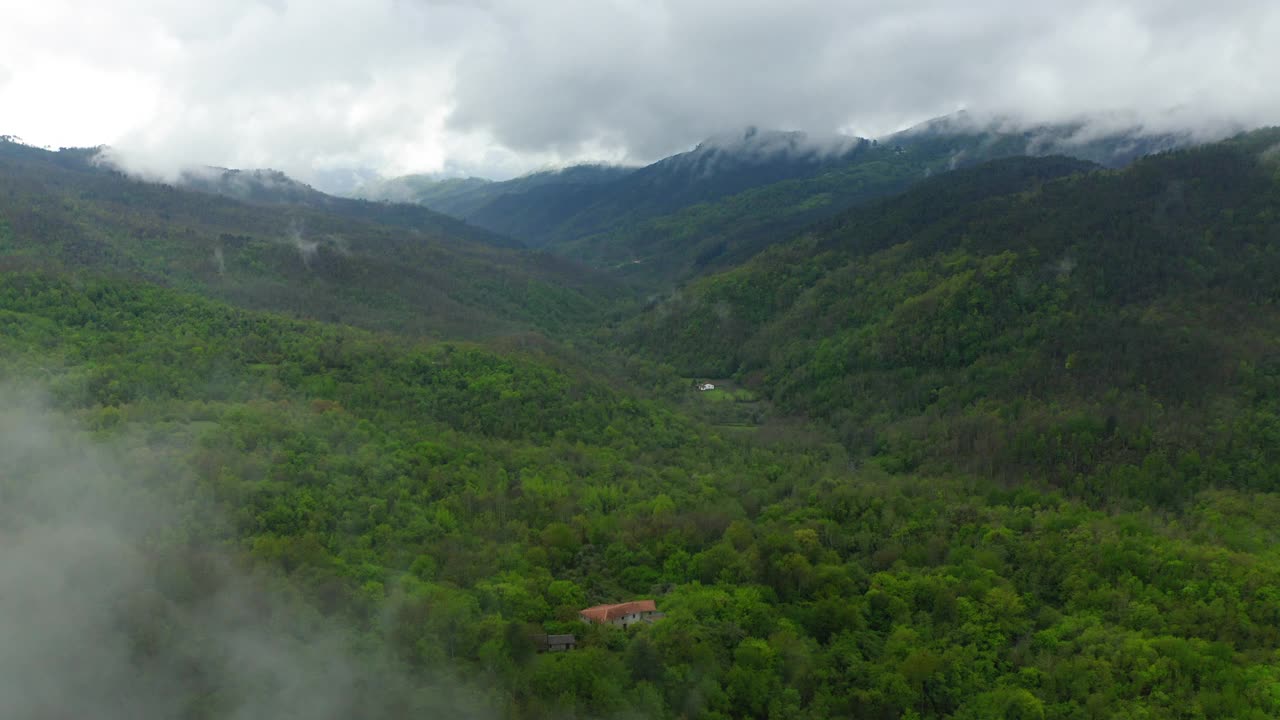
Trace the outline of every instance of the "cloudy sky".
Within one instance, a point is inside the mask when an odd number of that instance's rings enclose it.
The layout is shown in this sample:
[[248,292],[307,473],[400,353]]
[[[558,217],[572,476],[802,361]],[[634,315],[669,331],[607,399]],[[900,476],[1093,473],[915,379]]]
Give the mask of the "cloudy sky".
[[1257,0],[517,0],[0,0],[0,133],[51,146],[112,144],[131,164],[161,172],[189,164],[279,168],[313,181],[326,169],[364,167],[390,174],[419,171],[505,176],[581,158],[641,163],[687,148],[706,135],[747,125],[876,135],[961,108],[1044,121],[1091,113],[1155,124],[1213,127],[1228,120],[1251,124],[1279,124],[1280,1]]

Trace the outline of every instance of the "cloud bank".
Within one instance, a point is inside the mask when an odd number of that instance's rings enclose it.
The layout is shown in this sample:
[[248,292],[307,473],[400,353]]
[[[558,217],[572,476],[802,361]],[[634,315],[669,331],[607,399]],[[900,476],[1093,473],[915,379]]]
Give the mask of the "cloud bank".
[[162,171],[195,163],[242,167],[274,166],[311,181],[344,166],[505,176],[539,166],[583,159],[644,162],[684,149],[712,133],[745,126],[879,135],[961,107],[1036,122],[1115,112],[1163,129],[1217,127],[1228,121],[1254,125],[1280,123],[1280,98],[1270,78],[1280,61],[1280,6],[1268,0],[1049,0],[1045,2],[920,0],[797,0],[785,3],[760,0],[360,0],[227,0],[217,3],[129,0],[104,5],[73,0],[4,0],[0,28],[0,131],[46,144],[113,144],[136,165]]

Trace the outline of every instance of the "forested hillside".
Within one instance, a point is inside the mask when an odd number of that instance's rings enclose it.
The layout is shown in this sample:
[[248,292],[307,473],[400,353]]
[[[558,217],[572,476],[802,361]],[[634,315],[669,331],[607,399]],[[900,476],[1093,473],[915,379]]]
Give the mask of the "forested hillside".
[[1275,489],[1268,438],[1277,408],[1270,388],[1277,370],[1270,344],[1280,327],[1277,298],[1280,186],[1275,154],[1280,132],[1267,130],[1203,148],[1150,157],[1121,172],[1092,171],[1061,159],[1011,159],[944,176],[875,207],[849,213],[734,270],[699,281],[653,307],[630,327],[630,340],[690,374],[735,375],[789,411],[808,414],[836,427],[846,447],[892,470],[968,471],[1009,479],[1045,478],[1103,505],[1122,498],[1176,504],[1208,485]]
[[489,232],[418,204],[403,202],[373,202],[329,195],[297,181],[278,171],[264,170],[245,171],[219,168],[203,168],[181,172],[174,185],[181,188],[221,195],[253,204],[268,206],[299,206],[323,211],[333,215],[422,232],[446,241],[461,241],[511,248],[523,247],[521,243],[507,236]]
[[[924,476],[851,466],[842,448],[811,438],[752,439],[715,430],[534,354],[416,343],[252,313],[138,284],[9,273],[0,287],[5,377],[40,377],[55,408],[74,417],[103,445],[151,470],[128,488],[135,504],[154,494],[179,507],[142,541],[151,568],[125,586],[94,590],[133,650],[111,659],[145,671],[181,661],[188,670],[168,690],[177,717],[219,717],[254,708],[280,679],[272,664],[252,683],[195,632],[171,632],[240,576],[277,577],[299,593],[276,611],[349,628],[352,666],[383,667],[383,684],[366,677],[321,712],[397,718],[413,708],[456,715],[482,710],[509,717],[1040,717],[1114,715],[1271,717],[1280,709],[1270,688],[1280,681],[1274,596],[1280,574],[1274,539],[1278,507],[1272,495],[1245,489],[1202,491],[1187,499],[1175,525],[1160,511],[1103,509],[1032,480],[1013,486],[968,475]],[[631,630],[582,625],[575,617],[582,606],[640,596],[655,597],[666,618]],[[546,631],[576,632],[580,647],[568,653],[536,654],[533,636]],[[3,491],[21,498],[23,476],[10,466]],[[215,573],[219,555],[243,558]],[[20,518],[2,515],[10,533]]]
[[[1,708],[17,717],[235,717],[720,718],[1272,718],[1280,716],[1280,394],[1274,344],[1280,336],[1280,131],[1267,131],[1110,170],[1070,157],[1012,158],[936,175],[898,196],[835,215],[734,268],[691,282],[629,318],[612,281],[558,259],[291,206],[263,207],[88,170],[61,153],[0,160],[0,552]],[[581,622],[583,607],[649,598],[665,616],[625,628]],[[546,634],[574,634],[575,650],[538,652]]]
[[711,201],[756,187],[788,179],[812,175],[856,157],[870,143],[856,138],[819,138],[796,132],[787,133],[752,128],[707,139],[693,149],[638,168],[585,165],[533,174],[503,182],[483,184],[446,181],[419,186],[412,177],[370,188],[368,197],[413,200],[500,233],[509,234],[534,247],[549,246],[668,213],[696,203]]
[[[192,290],[251,308],[270,309],[328,321],[454,337],[479,337],[534,328],[554,332],[595,320],[601,307],[618,296],[609,280],[578,265],[542,253],[495,247],[491,235],[420,208],[331,199],[335,203],[289,202],[286,196],[251,197],[258,205],[201,192],[134,180],[88,162],[91,151],[69,150],[53,153],[10,142],[0,142],[0,254],[10,266],[55,267],[120,275]],[[366,206],[371,212],[353,212],[343,203]],[[434,218],[435,227],[417,221]]]
[[430,176],[411,175],[392,178],[364,186],[357,193],[360,197],[376,201],[399,203],[415,203],[454,217],[471,218],[482,223],[492,215],[494,221],[514,226],[524,234],[522,228],[556,220],[532,220],[526,217],[517,218],[525,224],[517,226],[514,218],[486,210],[487,206],[503,195],[525,196],[528,212],[551,218],[572,213],[576,207],[586,203],[599,186],[611,183],[631,174],[635,168],[619,166],[589,164],[532,173],[505,181],[492,181],[479,178],[437,178]]
[[1064,155],[1118,168],[1141,156],[1191,143],[1188,137],[1130,132],[1114,132],[1091,136],[1079,125],[1050,126],[1016,130],[1002,130],[975,125],[961,116],[943,118],[871,143],[817,173],[757,186],[728,196],[686,206],[676,211],[634,222],[619,222],[600,232],[565,238],[550,246],[558,252],[610,269],[643,287],[664,289],[702,274],[737,266],[777,241],[788,239],[802,228],[877,199],[892,196],[935,175],[1005,157]]
[[1061,154],[1119,168],[1141,156],[1193,142],[1189,136],[1126,130],[1095,131],[1082,123],[1023,128],[986,125],[962,113],[941,118],[879,140],[809,137],[801,133],[749,131],[741,136],[710,138],[695,149],[638,169],[580,166],[494,183],[471,180],[422,181],[409,177],[370,188],[370,197],[412,201],[610,270],[640,287],[661,289],[700,274],[737,265],[802,228],[852,207],[895,194],[936,174],[1004,157]]

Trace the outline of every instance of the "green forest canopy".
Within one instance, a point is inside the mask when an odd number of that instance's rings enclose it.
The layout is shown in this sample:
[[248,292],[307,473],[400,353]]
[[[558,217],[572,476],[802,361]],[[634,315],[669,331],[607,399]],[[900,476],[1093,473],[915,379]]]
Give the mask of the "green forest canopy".
[[[208,590],[199,578],[262,577],[292,615],[339,625],[354,656],[386,669],[387,684],[351,694],[369,714],[394,718],[434,706],[509,717],[907,718],[1276,717],[1280,712],[1280,502],[1276,498],[1277,368],[1272,353],[1280,175],[1265,153],[1278,136],[1263,134],[1150,159],[1122,172],[1098,172],[1060,160],[1014,160],[942,177],[899,198],[840,218],[733,270],[698,281],[607,336],[566,323],[564,340],[430,341],[372,321],[363,329],[235,307],[214,287],[84,271],[94,263],[12,268],[0,277],[0,367],[6,380],[42,386],[50,406],[82,428],[76,441],[111,448],[143,472],[132,489],[175,511],[140,543],[153,562],[134,586],[110,597],[134,668],[156,668],[180,657],[190,669],[174,687],[183,717],[229,716],[254,692],[226,681],[227,662],[175,627]],[[814,421],[740,429],[715,424],[682,376],[737,377],[785,414],[805,413]],[[651,596],[667,617],[626,630],[579,623],[583,606]],[[42,257],[39,229],[5,211],[0,240],[19,255]],[[535,634],[575,632],[578,651],[537,654]],[[0,497],[22,497],[24,474],[5,464]],[[18,532],[20,505],[5,503],[0,530]],[[127,257],[147,268],[150,244],[133,243]],[[93,205],[90,212],[110,220],[120,206]],[[209,554],[227,559],[229,570],[208,571]],[[126,613],[144,595],[149,612]]]

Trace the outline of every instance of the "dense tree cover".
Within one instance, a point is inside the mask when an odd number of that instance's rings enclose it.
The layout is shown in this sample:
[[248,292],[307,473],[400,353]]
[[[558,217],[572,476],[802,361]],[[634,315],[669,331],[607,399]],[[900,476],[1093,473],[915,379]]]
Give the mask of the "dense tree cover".
[[696,203],[708,202],[752,188],[793,178],[810,176],[857,157],[868,143],[850,138],[838,141],[809,138],[803,133],[787,133],[749,128],[743,132],[709,139],[693,149],[642,167],[582,165],[486,184],[443,182],[421,186],[411,178],[373,190],[377,197],[413,200],[503,234],[509,234],[534,247],[545,247],[669,213]]
[[507,248],[519,248],[522,244],[512,238],[487,231],[416,204],[406,203],[373,202],[329,195],[291,178],[279,171],[265,170],[246,171],[214,168],[185,171],[178,176],[176,184],[183,188],[222,195],[258,205],[306,207],[323,211],[328,214],[426,233],[449,240],[492,245]]
[[[437,241],[483,244],[510,248],[521,247],[514,239],[489,232],[461,221],[452,216],[434,212],[418,204],[374,202],[327,195],[276,170],[239,170],[210,167],[194,167],[182,170],[167,180],[176,187],[224,196],[259,205],[304,207],[351,220],[360,220],[422,233]],[[66,179],[55,180],[47,174],[48,167],[53,166],[69,173],[81,182],[93,182],[94,175],[98,185],[112,177],[119,177],[115,155],[110,148],[63,148],[55,152],[26,145],[17,139],[0,136],[0,157],[12,168],[44,176],[43,180],[61,185]],[[143,173],[144,177],[155,181],[160,178]]]
[[607,269],[642,287],[658,289],[709,271],[732,267],[806,225],[904,189],[937,174],[1002,157],[1062,154],[1118,168],[1145,154],[1189,143],[1186,137],[1120,131],[1098,134],[1077,123],[1020,129],[988,127],[961,113],[935,120],[878,141],[807,137],[802,134],[748,130],[743,137],[712,138],[693,149],[642,168],[579,166],[498,182],[402,177],[369,189],[370,197],[413,201]]
[[[648,358],[603,348],[590,328],[607,296],[545,280],[546,307],[501,278],[490,292],[476,277],[532,271],[500,250],[417,245],[395,231],[364,225],[367,267],[344,256],[322,283],[323,248],[293,273],[265,241],[280,216],[233,202],[96,175],[91,183],[46,166],[0,165],[0,382],[32,385],[137,475],[133,488],[173,511],[142,533],[149,580],[109,612],[137,673],[174,678],[180,717],[233,717],[243,688],[189,647],[216,645],[193,619],[219,590],[248,582],[284,596],[285,611],[249,591],[246,613],[299,637],[329,622],[352,629],[351,650],[380,680],[361,679],[330,714],[399,717],[485,713],[512,718],[1270,718],[1280,715],[1280,504],[1276,491],[1279,366],[1274,361],[1279,134],[1263,133],[1106,172],[1063,158],[1006,161],[939,177],[896,199],[840,217],[735,269],[694,283],[626,325],[615,339]],[[434,262],[471,301],[440,313],[522,306],[503,328],[552,327],[558,340],[529,333],[478,342],[422,340],[405,318],[423,310],[422,275],[385,270],[389,259]],[[198,275],[191,238],[222,241],[225,270],[258,261],[251,278],[275,278],[274,301],[245,281],[238,296]],[[666,618],[626,630],[580,624],[585,605],[652,596]],[[0,531],[32,519],[10,515],[33,475],[20,459],[0,465]],[[295,304],[330,294],[359,299],[360,315],[332,317]],[[579,650],[538,654],[535,633],[576,632]],[[694,393],[691,377],[735,379],[721,395]],[[232,307],[228,300],[331,321],[327,323]],[[355,228],[318,213],[306,222]]]
[[[163,555],[184,568],[210,546],[241,554],[302,590],[299,608],[348,623],[430,688],[444,666],[492,689],[507,717],[1258,717],[1280,713],[1276,595],[1280,577],[1275,535],[1280,508],[1271,492],[1201,490],[1178,512],[1097,508],[1033,481],[1010,487],[971,475],[922,476],[853,465],[839,445],[798,436],[770,440],[721,432],[532,350],[501,352],[455,343],[429,344],[251,313],[139,283],[10,273],[0,281],[0,360],[6,378],[40,377],[54,403],[110,443],[142,456],[169,458],[165,471],[190,477],[194,505]],[[629,631],[582,626],[575,612],[590,603],[654,596],[667,618]],[[565,654],[535,654],[533,632],[577,632],[581,649]],[[180,608],[200,596],[187,579],[155,590]],[[204,703],[193,716],[217,716],[217,703]],[[209,497],[217,511],[200,510],[199,497]],[[129,632],[152,632],[144,621]]]
[[786,233],[859,203],[899,191],[923,178],[929,162],[943,166],[943,158],[896,154],[889,145],[865,149],[858,161],[813,177],[785,180],[753,188],[714,201],[698,203],[664,215],[635,222],[621,222],[600,232],[555,243],[555,250],[598,266],[611,268],[625,278],[644,285],[665,285],[712,269],[728,267],[746,260]]
[[58,267],[116,273],[218,297],[240,305],[328,321],[448,337],[484,337],[533,328],[552,333],[576,332],[596,321],[620,294],[608,279],[547,254],[493,247],[486,233],[460,231],[461,223],[445,218],[440,227],[414,225],[410,216],[428,212],[420,208],[387,206],[376,213],[352,212],[337,215],[331,205],[356,201],[258,207],[219,196],[133,180],[90,163],[91,151],[66,150],[54,153],[0,141],[0,225],[9,228],[0,238],[0,252],[9,266]]
[[1121,133],[1074,140],[1083,127],[1070,125],[1035,128],[1022,131],[1000,131],[968,125],[962,115],[933,121],[877,142],[863,144],[857,152],[821,172],[762,185],[637,222],[616,222],[601,232],[559,239],[552,246],[556,251],[608,268],[641,285],[662,287],[713,271],[733,267],[801,228],[876,199],[895,194],[938,174],[1004,157],[1061,154],[1116,168],[1148,153],[1186,143],[1174,136],[1137,136]]
[[[496,214],[485,209],[502,196],[522,196],[520,221],[524,226],[556,221],[556,217],[570,214],[588,202],[602,187],[633,173],[634,167],[598,164],[585,164],[531,173],[504,181],[495,181],[478,178],[443,178],[427,175],[410,175],[397,177],[366,185],[356,192],[360,197],[385,202],[405,202],[419,204],[456,218],[479,220]],[[518,224],[505,216],[502,221],[514,228]],[[523,213],[536,214],[534,221]]]
[[1067,161],[1017,159],[962,171],[871,209],[851,214],[738,268],[692,285],[632,326],[632,339],[691,374],[739,375],[786,409],[821,416],[837,428],[846,446],[896,469],[957,467],[1010,478],[1042,475],[1101,500],[1116,493],[1150,502],[1178,501],[1206,484],[1274,489],[1267,452],[1275,369],[1268,342],[1280,328],[1275,291],[1280,271],[1275,218],[1280,199],[1275,162],[1266,155],[1278,135],[1265,131],[1222,144],[1149,158],[1122,172],[1096,172],[1048,181],[1071,167]]

